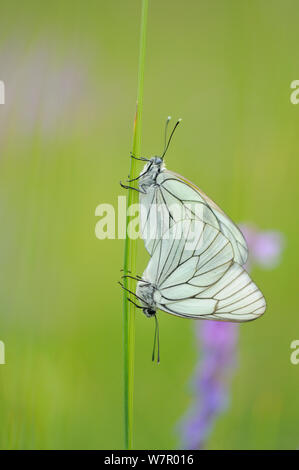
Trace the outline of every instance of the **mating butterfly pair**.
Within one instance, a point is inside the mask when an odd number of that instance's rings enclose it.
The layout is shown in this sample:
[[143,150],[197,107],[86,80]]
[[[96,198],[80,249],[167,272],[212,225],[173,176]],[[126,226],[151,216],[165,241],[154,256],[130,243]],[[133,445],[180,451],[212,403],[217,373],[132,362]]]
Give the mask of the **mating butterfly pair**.
[[[147,250],[151,257],[142,278],[138,278],[136,293],[132,293],[142,304],[133,303],[149,317],[154,316],[156,321],[156,339],[158,330],[156,313],[158,309],[180,317],[196,319],[206,319],[239,322],[254,320],[264,313],[266,305],[263,295],[243,267],[246,262],[248,254],[247,244],[240,230],[224,212],[195,185],[183,177],[166,169],[164,162],[164,157],[174,132],[180,121],[177,122],[167,142],[166,140],[168,117],[165,128],[165,147],[161,157],[137,158],[147,163],[137,179],[139,188],[131,188],[139,192],[141,233]],[[131,186],[121,185],[127,189]],[[155,339],[153,357],[155,349]]]

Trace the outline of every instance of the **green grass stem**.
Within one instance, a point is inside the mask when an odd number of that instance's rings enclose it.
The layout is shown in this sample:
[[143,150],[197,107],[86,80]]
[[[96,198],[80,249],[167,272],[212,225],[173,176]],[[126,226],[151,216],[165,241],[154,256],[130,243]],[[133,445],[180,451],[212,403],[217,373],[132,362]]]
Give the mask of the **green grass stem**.
[[[134,386],[135,324],[135,315],[134,306],[128,301],[126,292],[124,292],[123,301],[124,342],[124,401],[125,449],[133,449],[133,416]],[[136,109],[134,124],[132,151],[133,155],[139,156],[141,148],[141,140],[143,101],[144,75],[145,57],[146,37],[148,6],[148,0],[142,0],[140,39],[139,66],[138,71],[138,85]],[[125,275],[129,271],[135,274],[137,244],[136,241],[129,238],[127,233],[126,235],[124,257],[124,271]],[[130,189],[128,192],[127,204],[127,208],[138,202],[138,192]],[[131,158],[130,169],[130,178],[136,178],[137,174],[137,161]],[[135,292],[135,281],[129,278],[124,278],[124,287]],[[128,227],[129,219],[127,214],[127,222],[126,226]]]

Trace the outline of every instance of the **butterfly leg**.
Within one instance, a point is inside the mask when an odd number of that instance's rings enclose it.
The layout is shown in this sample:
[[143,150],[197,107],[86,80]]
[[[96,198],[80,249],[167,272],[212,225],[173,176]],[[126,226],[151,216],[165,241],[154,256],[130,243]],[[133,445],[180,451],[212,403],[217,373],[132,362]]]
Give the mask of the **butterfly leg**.
[[139,180],[141,178],[149,172],[153,164],[152,161],[148,166],[146,171],[142,173],[137,177],[132,179],[130,179],[130,175],[128,176],[129,180],[128,178],[127,182],[131,182]]
[[137,308],[142,309],[145,308],[141,306],[136,303],[131,299],[128,297],[127,296],[127,300],[135,306]]
[[149,162],[150,160],[144,157],[136,157],[131,151],[130,154],[131,158],[135,159],[136,160]]
[[125,189],[131,189],[143,194],[147,193],[145,191],[131,186],[125,185],[120,181],[121,188],[122,186]]
[[[123,275],[122,278],[128,277],[132,277],[132,279],[137,280],[143,280],[141,281],[145,282],[142,278],[141,276],[137,275],[135,276],[137,277],[129,276],[126,274],[127,275]],[[131,274],[133,273],[129,270],[126,271],[126,272],[130,274]],[[122,272],[125,272],[125,270],[123,268],[119,270]]]
[[136,276],[136,277],[129,275],[123,275],[122,278],[130,278],[137,281],[142,281],[146,283],[147,282],[143,280],[141,276],[137,275]]
[[145,173],[140,174],[138,177],[132,179],[131,180],[129,174],[128,177],[127,182],[131,183],[131,182],[139,180],[142,176],[144,176]]
[[127,288],[120,282],[118,280],[118,284],[122,287],[121,288],[124,290],[129,293],[133,295],[138,299],[143,302],[146,303],[143,299],[141,299],[138,295]]

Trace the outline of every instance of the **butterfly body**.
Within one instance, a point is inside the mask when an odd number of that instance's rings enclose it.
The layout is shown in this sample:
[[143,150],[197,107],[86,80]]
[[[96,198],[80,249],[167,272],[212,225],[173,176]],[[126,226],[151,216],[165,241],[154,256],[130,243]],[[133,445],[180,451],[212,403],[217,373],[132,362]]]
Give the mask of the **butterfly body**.
[[141,299],[143,309],[143,313],[148,317],[154,316],[155,315],[157,310],[156,303],[154,299],[155,294],[156,292],[156,288],[153,284],[146,282],[142,281],[138,281],[136,291],[137,296]]
[[139,176],[139,188],[141,192],[145,193],[153,189],[156,184],[157,177],[163,169],[164,165],[163,160],[159,157],[152,157],[149,161],[144,167],[142,171]]

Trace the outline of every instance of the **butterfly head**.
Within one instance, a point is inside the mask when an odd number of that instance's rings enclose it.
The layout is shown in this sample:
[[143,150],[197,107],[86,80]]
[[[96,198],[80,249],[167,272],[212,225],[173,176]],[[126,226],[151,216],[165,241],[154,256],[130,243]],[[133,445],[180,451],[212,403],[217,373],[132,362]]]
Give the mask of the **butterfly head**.
[[160,172],[164,165],[163,157],[162,159],[160,156],[154,156],[150,158],[148,162],[145,166],[143,171],[152,172]]
[[143,312],[146,316],[147,317],[149,318],[155,315],[156,314],[156,310],[153,309],[148,307],[144,307],[143,310]]
[[150,163],[151,161],[153,166],[161,167],[163,163],[163,159],[162,158],[158,156],[155,156],[150,159]]

